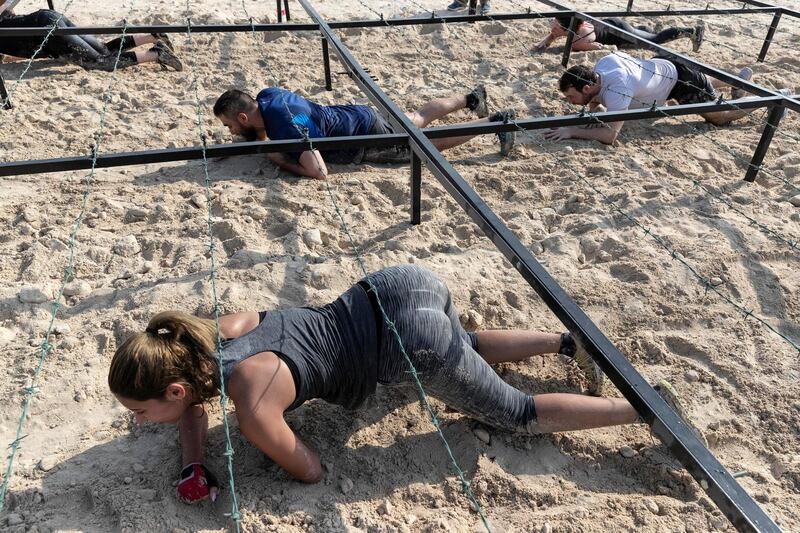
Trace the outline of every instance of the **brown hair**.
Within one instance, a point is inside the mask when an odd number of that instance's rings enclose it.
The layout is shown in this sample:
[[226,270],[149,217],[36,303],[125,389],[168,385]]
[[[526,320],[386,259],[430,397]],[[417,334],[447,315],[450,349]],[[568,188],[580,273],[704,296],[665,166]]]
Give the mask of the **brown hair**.
[[150,321],[145,332],[133,334],[116,350],[109,369],[108,384],[113,394],[139,401],[154,399],[163,399],[167,387],[172,383],[180,383],[189,389],[200,404],[218,394],[219,384],[219,369],[215,355],[217,332],[214,321],[175,311],[157,313]]

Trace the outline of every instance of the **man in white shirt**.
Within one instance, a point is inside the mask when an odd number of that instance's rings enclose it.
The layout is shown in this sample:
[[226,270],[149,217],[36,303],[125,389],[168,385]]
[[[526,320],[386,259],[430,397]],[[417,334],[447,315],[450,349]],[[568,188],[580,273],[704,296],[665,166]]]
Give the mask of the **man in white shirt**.
[[[562,75],[559,82],[559,89],[570,103],[588,106],[590,111],[619,111],[629,109],[664,105],[667,100],[674,99],[680,104],[688,104],[714,101],[718,96],[716,89],[726,84],[684,65],[662,58],[644,59],[634,58],[622,52],[617,52],[601,58],[593,69],[584,65],[573,66]],[[595,127],[565,127],[553,129],[545,133],[545,138],[558,141],[571,138],[597,140],[605,144],[613,144],[624,122],[613,122],[606,125],[589,125]],[[751,112],[755,109],[711,112],[700,115],[708,121],[720,127]],[[746,80],[752,75],[752,70],[746,67],[739,75]],[[732,94],[736,99],[739,95],[735,90]]]

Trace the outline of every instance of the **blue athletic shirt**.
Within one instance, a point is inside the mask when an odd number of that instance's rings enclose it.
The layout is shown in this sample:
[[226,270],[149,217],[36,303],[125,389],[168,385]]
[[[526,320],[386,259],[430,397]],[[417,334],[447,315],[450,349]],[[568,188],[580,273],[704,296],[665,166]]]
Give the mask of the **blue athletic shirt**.
[[[305,138],[303,132],[307,128],[309,137],[313,138],[369,135],[374,124],[375,116],[370,107],[362,105],[346,105],[324,106],[313,103],[294,93],[280,88],[267,88],[259,92],[256,99],[264,122],[268,138],[272,140],[297,139]],[[338,163],[350,163],[361,150],[330,150],[320,151],[326,161]],[[287,154],[299,160],[300,153]]]

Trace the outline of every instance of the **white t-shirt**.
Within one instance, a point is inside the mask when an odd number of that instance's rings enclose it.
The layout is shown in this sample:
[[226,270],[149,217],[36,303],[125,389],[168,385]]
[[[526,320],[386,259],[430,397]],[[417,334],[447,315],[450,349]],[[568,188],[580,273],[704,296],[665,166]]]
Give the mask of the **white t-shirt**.
[[646,60],[632,57],[619,51],[599,59],[593,70],[600,75],[601,90],[598,98],[608,111],[617,111],[633,108],[649,107],[655,101],[657,105],[663,105],[667,99],[677,80],[677,69],[673,63],[664,59],[652,59]]

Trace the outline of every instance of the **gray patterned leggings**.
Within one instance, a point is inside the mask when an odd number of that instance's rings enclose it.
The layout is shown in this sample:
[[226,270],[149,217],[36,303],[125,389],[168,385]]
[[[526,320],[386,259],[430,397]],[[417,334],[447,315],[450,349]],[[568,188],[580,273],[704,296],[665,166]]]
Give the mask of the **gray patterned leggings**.
[[[430,271],[414,265],[404,265],[385,269],[369,276],[389,319],[393,321],[426,392],[443,401],[449,406],[471,417],[501,430],[531,434],[538,433],[536,411],[533,398],[503,381],[477,351],[477,336],[464,330],[461,325],[447,286]],[[413,380],[396,338],[385,323],[381,327],[378,375],[379,382],[386,385],[408,383]]]

